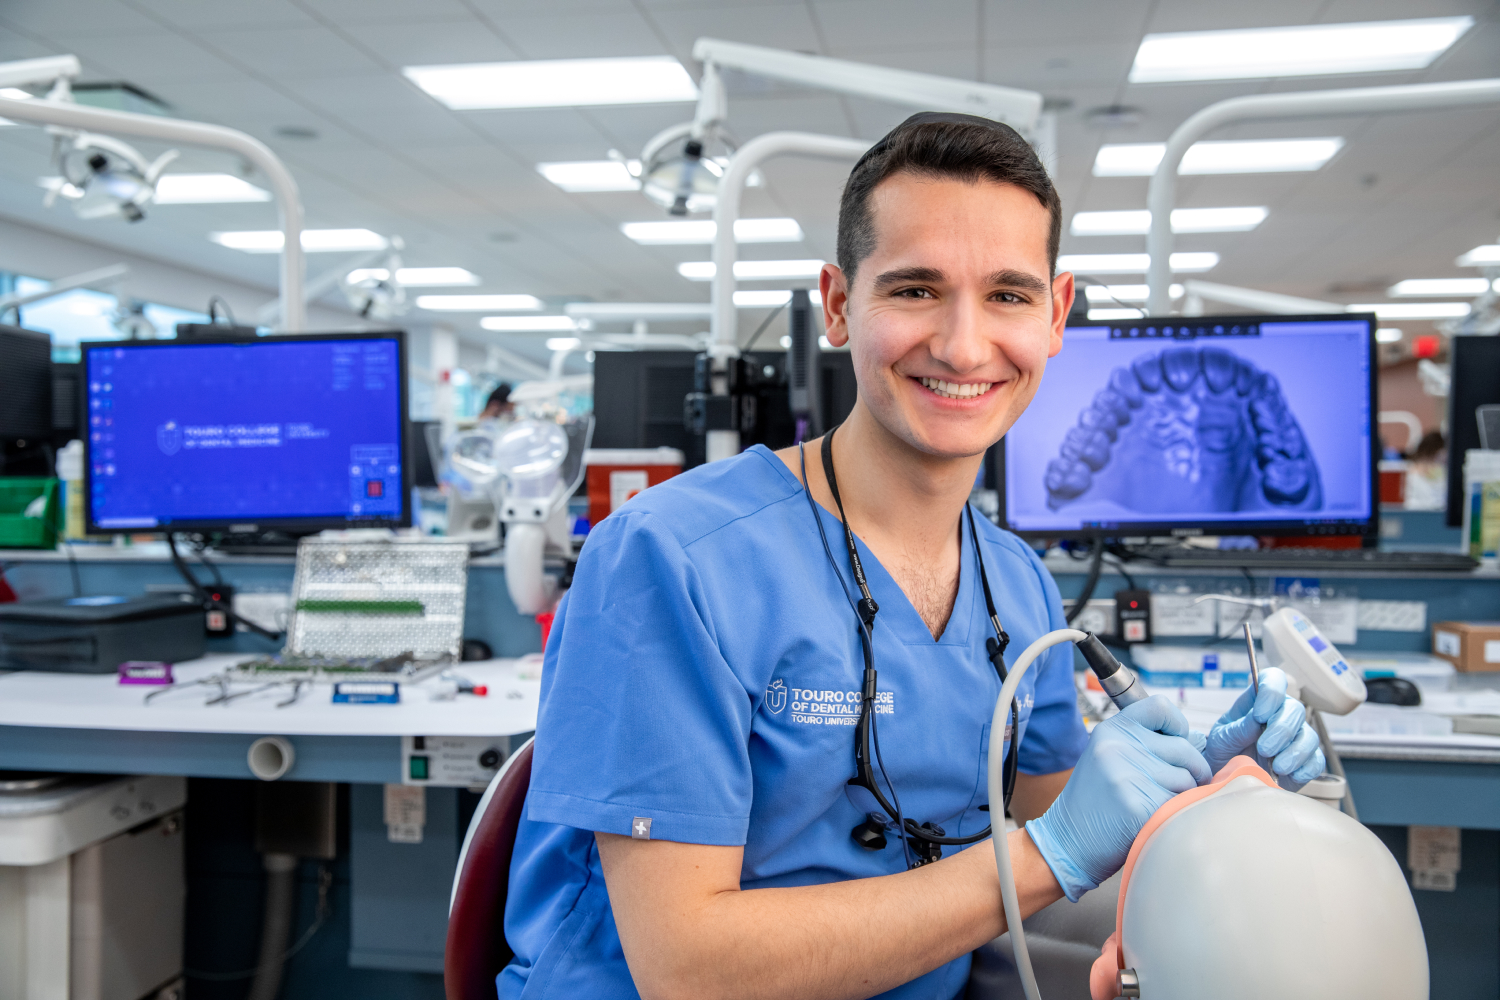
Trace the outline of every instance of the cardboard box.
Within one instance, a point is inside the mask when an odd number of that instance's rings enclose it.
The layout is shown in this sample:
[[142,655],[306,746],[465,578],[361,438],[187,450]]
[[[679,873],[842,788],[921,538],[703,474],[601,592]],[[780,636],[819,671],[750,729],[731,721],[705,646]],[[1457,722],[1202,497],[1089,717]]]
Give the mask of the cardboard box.
[[1500,672],[1500,621],[1459,622],[1458,621],[1436,622],[1432,627],[1432,651],[1435,656],[1450,661],[1459,672]]

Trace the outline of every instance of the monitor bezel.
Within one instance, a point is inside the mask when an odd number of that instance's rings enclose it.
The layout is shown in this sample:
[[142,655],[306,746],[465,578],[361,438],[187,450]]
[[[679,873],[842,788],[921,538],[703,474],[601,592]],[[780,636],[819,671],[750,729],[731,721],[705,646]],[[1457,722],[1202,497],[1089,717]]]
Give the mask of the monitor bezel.
[[1291,314],[1287,315],[1264,314],[1152,317],[1130,320],[1087,320],[1068,323],[1067,328],[1119,326],[1122,322],[1174,325],[1209,319],[1217,323],[1250,322],[1305,322],[1362,320],[1367,326],[1370,461],[1369,467],[1370,516],[1362,523],[1324,524],[1296,524],[1285,521],[1206,521],[1189,524],[1182,522],[1138,522],[1122,528],[1084,528],[1065,530],[1017,529],[1008,520],[1006,481],[1008,473],[1005,437],[998,442],[997,471],[999,502],[998,525],[1025,539],[1090,540],[1100,538],[1184,538],[1222,535],[1327,538],[1342,537],[1377,538],[1379,529],[1379,462],[1381,451],[1376,425],[1378,410],[1378,359],[1375,336],[1378,320],[1374,313]]
[[84,446],[84,516],[87,533],[102,535],[178,532],[247,535],[282,534],[292,536],[310,535],[320,531],[365,528],[404,528],[412,525],[413,470],[408,445],[409,423],[409,382],[406,331],[394,329],[378,331],[277,334],[266,336],[232,335],[205,340],[90,341],[79,343],[82,385],[87,386],[89,350],[100,349],[149,350],[168,347],[193,348],[350,340],[396,340],[398,361],[399,422],[398,437],[402,467],[401,514],[354,520],[329,516],[210,518],[176,521],[137,528],[97,525],[92,507],[92,451],[87,391],[79,391],[79,425]]

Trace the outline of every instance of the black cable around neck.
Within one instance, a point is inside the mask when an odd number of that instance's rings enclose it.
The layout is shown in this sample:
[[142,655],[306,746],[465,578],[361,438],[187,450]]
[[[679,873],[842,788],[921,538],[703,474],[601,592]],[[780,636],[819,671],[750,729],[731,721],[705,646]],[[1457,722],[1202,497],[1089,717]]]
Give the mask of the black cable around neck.
[[826,480],[839,511],[840,520],[844,530],[846,543],[856,584],[862,596],[857,610],[867,628],[872,628],[879,607],[871,595],[858,553],[854,535],[848,525],[837,482],[832,451],[832,440],[838,426],[825,435],[820,449]]

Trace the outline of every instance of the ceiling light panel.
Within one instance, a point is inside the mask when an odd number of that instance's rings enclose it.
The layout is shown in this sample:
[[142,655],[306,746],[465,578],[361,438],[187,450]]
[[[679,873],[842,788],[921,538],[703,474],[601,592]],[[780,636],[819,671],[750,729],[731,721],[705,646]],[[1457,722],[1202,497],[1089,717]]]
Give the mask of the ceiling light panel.
[[189,174],[164,174],[157,181],[154,202],[160,205],[259,202],[271,201],[271,193],[231,174],[217,173]]
[[[396,269],[396,284],[411,287],[434,287],[473,286],[481,283],[480,277],[461,267],[420,267]],[[387,280],[391,273],[385,268],[361,268],[349,272],[345,279],[351,284],[368,279]]]
[[579,329],[579,325],[572,317],[557,315],[528,317],[524,316],[488,316],[481,319],[479,324],[482,329],[499,332],[571,332]]
[[1404,331],[1399,328],[1378,328],[1375,335],[1377,343],[1393,343],[1401,341],[1404,337]]
[[1456,259],[1455,264],[1460,267],[1474,267],[1500,264],[1500,244],[1477,246]]
[[1408,279],[1399,282],[1389,288],[1387,294],[1396,297],[1470,295],[1481,295],[1490,289],[1491,283],[1486,278],[1446,278],[1444,279]]
[[548,350],[557,351],[568,351],[575,350],[582,346],[582,342],[579,338],[573,337],[561,337],[557,338],[548,338],[544,343]]
[[[737,261],[733,269],[737,280],[811,279],[818,276],[825,262],[817,259],[758,261]],[[681,276],[696,281],[709,281],[714,277],[715,267],[713,261],[695,261],[678,264],[678,271]]]
[[[1083,287],[1088,302],[1145,302],[1149,296],[1149,286],[1144,284],[1098,285],[1090,284]],[[1184,292],[1184,285],[1174,283],[1170,286],[1169,293],[1172,299],[1180,298]]]
[[1290,77],[1424,69],[1472,27],[1474,18],[1462,16],[1390,21],[1150,34],[1142,40],[1129,76],[1131,83],[1149,83]]
[[468,295],[423,295],[416,298],[415,303],[418,308],[433,311],[481,312],[486,311],[533,311],[543,309],[544,303],[538,298],[528,294],[472,294]]
[[[384,249],[388,244],[385,238],[368,229],[313,229],[301,231],[301,241],[304,253],[366,251]],[[223,246],[249,253],[280,253],[284,242],[284,233],[279,230],[215,232],[209,234],[210,240]]]
[[778,307],[790,302],[792,292],[785,290],[741,290],[734,293],[733,300],[736,307],[741,308]]
[[[712,243],[716,232],[716,223],[712,220],[665,220],[623,223],[620,230],[629,238],[641,245],[687,245]],[[737,219],[735,227],[736,243],[800,242],[805,236],[796,219],[788,218]]]
[[[1253,230],[1269,215],[1266,207],[1225,207],[1221,208],[1175,209],[1171,216],[1173,233],[1237,232]],[[1120,211],[1091,211],[1075,213],[1070,224],[1070,234],[1077,236],[1108,235],[1143,235],[1149,231],[1151,215],[1150,210],[1124,210]]]
[[[1149,268],[1149,255],[1144,253],[1132,254],[1071,254],[1058,256],[1057,265],[1058,271],[1071,271],[1084,274],[1144,274]],[[1176,252],[1170,256],[1171,268],[1174,272],[1199,273],[1210,270],[1219,263],[1219,254],[1212,252]]]
[[551,183],[568,193],[583,193],[639,190],[640,182],[626,163],[613,160],[575,161],[538,163],[536,169]]
[[[1193,144],[1188,150],[1178,168],[1179,175],[1194,175],[1311,171],[1322,168],[1342,147],[1344,139],[1337,137],[1298,139],[1205,141]],[[1093,168],[1093,176],[1149,176],[1155,173],[1165,151],[1165,143],[1105,144],[1097,153]]]
[[697,101],[698,91],[691,77],[675,57],[650,57],[548,60],[403,67],[403,74],[425,92],[454,110],[499,109],[648,104]]
[[1470,304],[1462,302],[1437,302],[1431,303],[1404,302],[1400,303],[1372,303],[1348,305],[1347,310],[1354,313],[1373,313],[1381,320],[1426,320],[1465,317],[1470,311]]

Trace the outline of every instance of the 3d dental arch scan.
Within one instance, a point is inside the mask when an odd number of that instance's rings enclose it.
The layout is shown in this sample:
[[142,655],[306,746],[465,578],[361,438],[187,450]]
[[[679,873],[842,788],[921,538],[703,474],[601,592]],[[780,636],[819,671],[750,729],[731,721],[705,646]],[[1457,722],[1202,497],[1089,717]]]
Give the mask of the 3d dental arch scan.
[[1006,519],[1013,530],[1062,532],[1128,528],[1149,535],[1151,525],[1227,524],[1248,535],[1253,526],[1327,524],[1330,531],[1353,530],[1370,516],[1373,457],[1370,450],[1370,322],[1363,317],[1344,317],[1281,321],[1224,318],[1193,321],[1148,321],[1068,327],[1062,352],[1051,361],[1036,398],[1005,439]]

